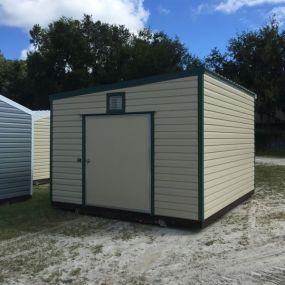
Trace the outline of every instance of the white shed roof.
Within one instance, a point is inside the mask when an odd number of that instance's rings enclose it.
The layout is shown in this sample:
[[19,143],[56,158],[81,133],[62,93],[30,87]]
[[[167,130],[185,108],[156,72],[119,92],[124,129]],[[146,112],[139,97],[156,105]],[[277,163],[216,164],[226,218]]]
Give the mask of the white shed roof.
[[23,111],[24,112],[28,114],[33,115],[33,111],[27,108],[20,104],[19,104],[12,100],[2,95],[0,95],[0,101],[2,101],[18,109]]
[[50,117],[50,111],[48,110],[40,110],[36,111],[32,111],[33,113],[33,118],[34,120],[38,120],[46,117]]

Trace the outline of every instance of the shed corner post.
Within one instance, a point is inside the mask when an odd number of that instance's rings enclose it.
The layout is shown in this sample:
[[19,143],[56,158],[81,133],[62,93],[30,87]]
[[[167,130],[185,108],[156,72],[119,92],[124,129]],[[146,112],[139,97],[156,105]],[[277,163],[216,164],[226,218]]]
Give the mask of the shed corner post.
[[154,216],[155,214],[155,136],[155,131],[154,112],[152,112],[150,113],[151,121],[151,215]]
[[53,100],[50,96],[50,194],[50,203],[52,204],[53,201],[52,200],[53,176],[53,171],[52,167],[53,163]]
[[203,227],[204,221],[204,74],[205,70],[203,67],[198,73],[198,215],[200,223],[200,226]]
[[84,207],[86,204],[86,117],[85,115],[81,115],[82,119],[82,160],[81,158],[82,164],[82,202],[81,206]]
[[34,173],[33,175],[34,169],[34,118],[32,113],[31,116],[31,181],[30,196],[34,195],[33,194],[33,179]]

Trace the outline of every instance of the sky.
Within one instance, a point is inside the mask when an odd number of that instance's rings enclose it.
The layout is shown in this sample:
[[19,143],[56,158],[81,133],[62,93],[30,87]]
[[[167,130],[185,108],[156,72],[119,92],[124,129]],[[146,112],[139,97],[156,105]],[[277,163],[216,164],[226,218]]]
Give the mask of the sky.
[[224,52],[229,39],[242,31],[254,30],[263,25],[274,15],[280,23],[281,27],[285,29],[285,0],[207,0],[203,1],[193,0],[0,0],[0,50],[7,59],[24,59],[28,50],[32,49],[29,42],[29,31],[35,23],[45,27],[51,22],[63,16],[79,19],[85,14],[91,14],[94,19],[113,24],[123,24],[134,32],[146,27],[156,31],[163,31],[172,37],[178,36],[191,53],[202,58],[208,55],[213,47],[217,47]]

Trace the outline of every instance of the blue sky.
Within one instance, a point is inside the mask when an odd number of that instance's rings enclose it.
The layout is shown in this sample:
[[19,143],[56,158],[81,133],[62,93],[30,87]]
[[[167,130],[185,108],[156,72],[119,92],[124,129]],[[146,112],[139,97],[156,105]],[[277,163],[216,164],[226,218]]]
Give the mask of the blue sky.
[[227,44],[228,40],[240,31],[255,29],[266,22],[274,12],[282,26],[285,18],[285,0],[207,0],[203,1],[193,0],[73,0],[66,1],[62,0],[0,0],[0,49],[5,57],[13,59],[23,57],[29,46],[29,36],[28,32],[34,23],[39,23],[44,26],[62,15],[80,18],[83,13],[90,13],[97,19],[107,22],[119,24],[124,24],[133,31],[143,27],[149,27],[153,30],[161,30],[172,36],[177,35],[192,53],[201,57],[207,56],[213,47],[223,50]]

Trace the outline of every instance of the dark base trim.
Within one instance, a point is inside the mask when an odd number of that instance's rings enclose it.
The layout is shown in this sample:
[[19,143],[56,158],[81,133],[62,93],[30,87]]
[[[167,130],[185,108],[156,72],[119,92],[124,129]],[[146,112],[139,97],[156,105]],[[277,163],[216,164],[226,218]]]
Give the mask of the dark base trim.
[[11,204],[27,200],[31,198],[33,196],[29,195],[23,195],[25,196],[14,197],[10,198],[0,199],[0,205],[5,204]]
[[251,191],[238,199],[232,203],[222,209],[207,219],[202,223],[198,221],[187,219],[170,217],[160,216],[153,216],[149,214],[140,213],[129,211],[113,209],[97,207],[93,206],[83,206],[75,204],[64,203],[58,202],[52,202],[52,206],[61,209],[74,211],[77,210],[80,214],[97,216],[107,218],[123,220],[132,221],[145,224],[152,224],[162,226],[168,226],[182,228],[201,229],[205,227],[214,222],[229,211],[249,198],[255,191]]
[[198,221],[179,218],[160,216],[153,216],[149,214],[135,212],[122,210],[113,209],[97,207],[93,206],[84,206],[73,204],[64,203],[58,202],[52,202],[52,206],[66,210],[73,210],[71,211],[77,210],[80,214],[97,216],[107,218],[123,220],[132,221],[144,224],[152,224],[162,226],[167,226],[183,228],[189,228],[198,229],[202,227],[201,223]]
[[201,226],[205,227],[214,222],[222,216],[240,204],[248,199],[254,194],[254,190],[252,190],[252,191],[244,195],[230,204],[225,207],[216,213],[204,220],[203,225]]
[[50,179],[48,178],[44,179],[33,180],[33,185],[38,185],[49,184],[50,183]]

